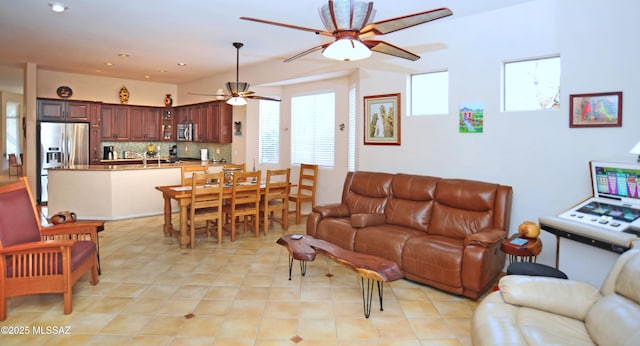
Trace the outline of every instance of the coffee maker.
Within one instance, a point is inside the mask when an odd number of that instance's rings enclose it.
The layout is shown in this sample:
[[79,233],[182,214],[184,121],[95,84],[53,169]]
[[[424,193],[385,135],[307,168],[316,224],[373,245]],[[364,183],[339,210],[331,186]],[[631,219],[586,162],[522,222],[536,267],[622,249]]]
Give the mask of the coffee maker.
[[113,160],[114,158],[113,154],[114,152],[114,146],[104,146],[103,149],[103,160]]
[[176,162],[178,159],[178,152],[177,145],[173,145],[170,149],[169,152],[169,156],[170,162]]

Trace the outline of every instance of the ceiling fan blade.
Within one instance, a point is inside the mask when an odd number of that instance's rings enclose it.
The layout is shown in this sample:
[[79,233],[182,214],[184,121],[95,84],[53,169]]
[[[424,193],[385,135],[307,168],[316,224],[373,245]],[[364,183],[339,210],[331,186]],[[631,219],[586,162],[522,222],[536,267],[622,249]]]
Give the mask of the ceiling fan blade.
[[267,97],[255,95],[250,95],[245,97],[245,98],[250,99],[254,99],[263,100],[272,101],[281,102],[281,100],[279,99]]
[[420,56],[398,47],[388,43],[384,41],[374,40],[367,40],[363,42],[367,47],[373,51],[402,58],[413,61],[420,59]]
[[292,29],[301,30],[315,33],[316,34],[327,36],[333,36],[332,33],[326,31],[310,28],[299,26],[288,24],[265,20],[256,18],[246,17],[242,16],[244,17],[240,17],[240,19],[245,20],[257,22],[265,24],[280,26]]
[[440,8],[432,10],[403,16],[372,23],[366,26],[360,30],[360,36],[369,34],[378,35],[382,35],[407,28],[452,15],[453,14],[451,10],[447,8]]
[[212,94],[202,93],[189,92],[187,93],[191,95],[204,96],[212,96],[210,97],[224,96],[226,97],[227,95]]
[[331,43],[327,43],[322,45],[314,47],[305,51],[304,51],[284,60],[284,62],[289,62],[309,54],[319,50],[323,50],[327,48]]

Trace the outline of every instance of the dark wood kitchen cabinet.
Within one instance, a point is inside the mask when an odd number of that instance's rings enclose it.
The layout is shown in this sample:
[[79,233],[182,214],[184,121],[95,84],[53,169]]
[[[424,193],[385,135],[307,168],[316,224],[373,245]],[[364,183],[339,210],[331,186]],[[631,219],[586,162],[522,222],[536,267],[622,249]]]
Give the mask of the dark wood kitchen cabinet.
[[160,108],[154,107],[131,107],[129,116],[130,120],[129,132],[131,141],[156,141],[161,139],[161,133],[160,129],[161,123],[161,112]]
[[50,99],[37,99],[37,116],[39,120],[46,121],[63,121],[68,122],[85,121],[89,121],[91,107],[94,102],[84,101],[74,101]]
[[102,124],[101,131],[101,137],[103,141],[118,141],[129,140],[130,136],[129,131],[130,122],[129,113],[129,106],[123,105],[124,106],[116,105],[102,105],[101,110],[101,120]]
[[100,161],[102,157],[101,138],[101,127],[90,127],[90,150],[89,155],[90,165],[97,165],[101,164]]
[[214,143],[227,144],[232,143],[232,106],[222,101],[214,101],[210,102],[184,106],[174,108],[176,124],[189,123],[193,123],[195,128],[194,141],[208,143]]

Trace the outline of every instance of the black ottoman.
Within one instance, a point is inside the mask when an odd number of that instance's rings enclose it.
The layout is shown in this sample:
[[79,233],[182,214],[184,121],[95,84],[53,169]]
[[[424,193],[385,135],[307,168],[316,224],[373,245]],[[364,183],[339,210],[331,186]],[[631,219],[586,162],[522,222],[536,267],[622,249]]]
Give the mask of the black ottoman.
[[537,276],[550,277],[564,279],[568,279],[567,275],[561,271],[550,266],[542,264],[527,262],[516,262],[511,264],[507,268],[507,275],[518,275]]

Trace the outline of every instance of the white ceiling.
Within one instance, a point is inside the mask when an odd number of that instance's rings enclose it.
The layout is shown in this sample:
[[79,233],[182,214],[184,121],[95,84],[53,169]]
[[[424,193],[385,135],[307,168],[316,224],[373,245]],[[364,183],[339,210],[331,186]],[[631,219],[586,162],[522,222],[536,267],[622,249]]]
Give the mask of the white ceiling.
[[[63,13],[54,13],[49,6],[55,0],[31,0],[9,1],[0,1],[0,65],[10,65],[31,62],[44,69],[129,79],[171,83],[180,83],[235,69],[236,55],[232,42],[239,41],[246,45],[240,50],[240,64],[252,64],[271,59],[282,60],[321,43],[328,42],[326,38],[308,32],[240,20],[240,16],[253,17],[313,28],[323,29],[317,10],[325,1],[281,0],[275,1],[253,0],[231,1],[207,0],[92,0],[62,0],[69,9]],[[440,7],[449,7],[455,15],[443,20],[470,15],[532,0],[484,0],[480,1],[460,0],[437,1],[429,0],[377,0],[375,4],[377,21]],[[424,35],[415,35],[417,28],[409,28],[380,38],[407,49],[424,43]],[[119,52],[130,54],[127,58],[118,57]],[[187,63],[185,67],[178,67],[179,62]],[[314,57],[319,51],[301,59]],[[113,67],[106,66],[105,62],[113,62]]]

